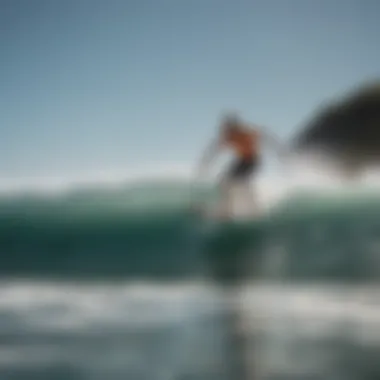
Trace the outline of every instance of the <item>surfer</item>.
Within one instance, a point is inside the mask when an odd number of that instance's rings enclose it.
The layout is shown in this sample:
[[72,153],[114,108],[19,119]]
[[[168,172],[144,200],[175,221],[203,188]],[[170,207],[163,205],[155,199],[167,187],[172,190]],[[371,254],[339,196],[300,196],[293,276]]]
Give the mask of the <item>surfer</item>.
[[217,137],[207,148],[202,157],[198,170],[198,176],[202,176],[208,167],[220,152],[226,148],[230,149],[234,152],[235,158],[227,171],[223,174],[219,183],[219,190],[221,197],[221,206],[219,210],[221,218],[228,218],[232,217],[234,199],[232,191],[237,186],[241,191],[243,196],[242,199],[245,204],[245,208],[252,212],[256,211],[256,198],[251,185],[252,179],[255,178],[261,165],[261,146],[264,141],[275,147],[278,152],[282,151],[280,145],[276,139],[264,129],[247,123],[234,114],[228,114],[222,118]]

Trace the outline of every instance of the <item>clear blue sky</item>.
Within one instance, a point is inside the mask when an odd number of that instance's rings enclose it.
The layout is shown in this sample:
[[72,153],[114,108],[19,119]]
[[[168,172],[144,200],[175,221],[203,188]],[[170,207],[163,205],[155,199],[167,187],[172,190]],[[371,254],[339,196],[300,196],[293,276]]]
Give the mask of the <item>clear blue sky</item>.
[[191,163],[213,132],[220,112],[230,107],[241,111],[246,118],[269,126],[282,137],[288,137],[320,103],[364,81],[380,77],[379,20],[380,4],[379,0],[233,0],[0,0],[0,177],[62,176],[90,170],[127,168],[136,165],[169,162]]

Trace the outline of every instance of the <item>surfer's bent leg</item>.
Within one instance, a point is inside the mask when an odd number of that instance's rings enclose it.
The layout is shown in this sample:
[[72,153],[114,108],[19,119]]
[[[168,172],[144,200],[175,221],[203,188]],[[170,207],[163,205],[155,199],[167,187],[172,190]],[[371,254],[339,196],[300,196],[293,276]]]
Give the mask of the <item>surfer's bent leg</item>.
[[252,184],[250,180],[250,178],[248,178],[241,182],[239,187],[240,187],[245,209],[247,210],[248,214],[254,214],[257,210],[257,199],[255,191]]
[[229,172],[229,176],[234,184],[238,185],[240,192],[242,196],[241,200],[244,202],[244,209],[248,211],[248,213],[254,213],[256,210],[256,197],[252,187],[251,180],[253,175],[255,174],[258,167],[258,159],[239,159],[233,166]]
[[249,165],[247,165],[247,170],[245,174],[243,179],[244,197],[244,202],[246,202],[246,206],[250,213],[256,214],[257,209],[257,199],[256,188],[255,183],[252,183],[252,179],[256,176],[259,166],[259,160],[260,159],[256,158],[251,161]]
[[250,160],[238,159],[232,165],[220,182],[221,204],[221,212],[223,217],[229,218],[233,216],[233,210],[234,202],[233,191],[235,186],[240,184],[243,182],[249,186],[249,177],[253,170],[254,166],[254,162]]
[[220,215],[224,218],[228,218],[232,217],[233,213],[233,196],[232,192],[233,188],[233,182],[230,177],[227,175],[221,180],[219,187],[221,199],[221,204],[219,208]]
[[[256,213],[257,211],[258,202],[257,195],[256,178],[258,171],[260,167],[260,158],[256,157],[252,162],[246,183],[246,187],[245,187],[247,192],[246,194],[248,199],[247,202],[248,202],[248,206],[252,212],[252,213]],[[253,183],[252,181],[253,178]]]

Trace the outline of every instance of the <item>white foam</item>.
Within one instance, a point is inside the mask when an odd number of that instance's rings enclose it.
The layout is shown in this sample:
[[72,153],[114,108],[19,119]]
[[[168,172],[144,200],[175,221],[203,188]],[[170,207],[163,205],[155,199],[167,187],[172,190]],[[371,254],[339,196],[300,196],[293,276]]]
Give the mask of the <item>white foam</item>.
[[[9,310],[20,313],[29,313],[33,310],[51,310],[55,307],[74,309],[83,316],[94,319],[105,319],[121,308],[136,307],[150,304],[154,309],[163,311],[165,318],[172,314],[173,310],[182,306],[189,311],[185,305],[190,301],[199,302],[205,307],[215,308],[219,303],[216,290],[213,286],[197,283],[127,283],[114,285],[97,283],[78,284],[72,283],[34,282],[14,282],[2,283],[0,291],[0,311]],[[344,318],[353,318],[369,320],[375,320],[380,324],[380,300],[378,296],[378,288],[374,286],[355,286],[323,284],[310,284],[306,285],[266,283],[260,281],[243,288],[240,299],[246,310],[266,309],[271,314],[277,314],[283,312],[289,312],[305,317]],[[148,313],[153,320],[160,320],[160,312]],[[170,304],[170,309],[164,310]],[[160,304],[166,307],[161,308]]]
[[51,328],[75,331],[76,329],[93,328],[100,323],[102,325],[112,323],[114,328],[121,325],[133,327],[166,324],[179,319],[185,319],[195,313],[191,310],[195,304],[203,305],[203,312],[208,312],[215,307],[215,302],[211,302],[212,296],[211,288],[207,291],[198,284],[179,284],[175,286],[167,284],[130,284],[114,285],[98,284],[48,283],[12,282],[3,284],[0,290],[0,311],[14,312],[25,317],[25,322],[30,327],[47,329]]
[[[149,165],[117,170],[101,170],[85,173],[78,173],[69,177],[5,178],[0,179],[0,193],[17,196],[19,195],[32,194],[44,197],[52,197],[64,195],[72,191],[81,190],[82,192],[87,190],[98,189],[114,191],[118,189],[132,187],[137,184],[144,185],[148,188],[156,183],[182,183],[187,190],[186,198],[188,199],[192,190],[192,185],[202,184],[209,185],[215,180],[211,177],[204,181],[194,181],[191,176],[191,166],[185,163],[160,163],[162,164]],[[295,191],[305,190],[323,194],[357,193],[368,191],[377,191],[380,187],[380,173],[373,170],[366,173],[362,180],[348,185],[343,182],[330,170],[316,162],[299,159],[288,163],[283,167],[287,170],[277,173],[263,173],[258,177],[254,186],[257,195],[260,208],[266,209],[283,200]]]
[[0,192],[7,193],[34,192],[49,194],[63,193],[78,188],[112,188],[127,184],[131,184],[149,180],[149,181],[178,180],[188,180],[190,177],[190,166],[185,164],[161,163],[162,164],[136,166],[119,169],[102,169],[85,172],[76,173],[66,176],[57,176],[57,175],[26,177],[2,177],[0,180]]

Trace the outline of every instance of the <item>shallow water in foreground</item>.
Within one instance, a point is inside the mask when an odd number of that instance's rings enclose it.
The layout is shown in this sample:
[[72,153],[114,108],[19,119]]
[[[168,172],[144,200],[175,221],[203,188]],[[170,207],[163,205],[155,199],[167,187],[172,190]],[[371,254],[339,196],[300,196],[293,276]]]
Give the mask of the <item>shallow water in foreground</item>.
[[[2,284],[0,295],[0,378],[6,380],[60,379],[65,380],[178,379],[211,380],[231,378],[226,331],[222,316],[226,303],[215,288],[200,284],[136,284],[13,282]],[[245,332],[250,338],[248,357],[263,380],[297,379],[374,380],[379,378],[380,368],[378,361],[380,350],[380,301],[376,287],[292,286],[258,283],[246,287],[234,301],[246,318]]]

